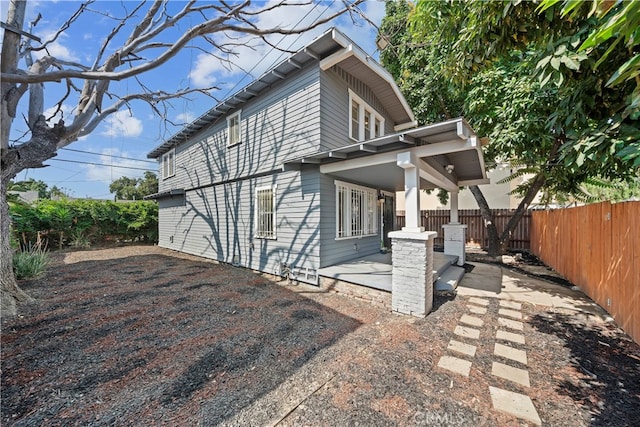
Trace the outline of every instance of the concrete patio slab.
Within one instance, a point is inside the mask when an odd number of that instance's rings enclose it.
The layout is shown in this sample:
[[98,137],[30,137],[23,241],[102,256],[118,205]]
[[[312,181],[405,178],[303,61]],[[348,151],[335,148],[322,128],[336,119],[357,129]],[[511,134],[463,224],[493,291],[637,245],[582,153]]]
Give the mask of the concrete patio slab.
[[500,300],[499,305],[506,308],[517,310],[521,310],[522,308],[522,304],[517,302],[505,300]]
[[504,308],[500,308],[502,309],[499,309],[498,314],[504,316],[513,318],[518,319],[522,319],[522,313],[518,311],[513,310]]
[[476,314],[483,315],[487,313],[487,309],[484,307],[479,307],[474,305],[470,305],[470,304],[466,306],[468,307],[470,312],[474,314]]
[[519,344],[525,344],[525,339],[524,335],[510,332],[501,330],[496,331],[496,339],[504,340],[513,342]]
[[468,377],[471,368],[472,362],[452,356],[445,355],[440,358],[438,363],[438,367],[442,368],[461,375]]
[[521,369],[497,362],[493,362],[491,374],[498,377],[514,382],[527,387],[530,387],[529,374],[527,370]]
[[498,356],[512,360],[527,365],[527,360],[526,351],[518,349],[499,343],[495,343],[494,350],[494,354]]
[[498,319],[498,323],[502,326],[512,329],[521,331],[525,328],[523,322],[513,320],[500,317]]
[[471,303],[483,306],[488,306],[489,302],[488,300],[474,297],[473,297],[469,299],[469,303],[470,301]]
[[477,348],[476,346],[460,342],[452,339],[449,343],[447,349],[453,351],[461,353],[469,356],[474,357]]
[[479,339],[480,331],[476,329],[462,326],[455,326],[457,327],[453,330],[455,334],[466,338]]
[[471,316],[465,314],[461,316],[460,321],[462,323],[473,326],[477,327],[481,327],[484,323],[483,320],[477,317]]
[[542,422],[533,403],[529,397],[525,395],[489,386],[490,392],[494,409],[499,411],[530,422],[536,425],[542,425]]

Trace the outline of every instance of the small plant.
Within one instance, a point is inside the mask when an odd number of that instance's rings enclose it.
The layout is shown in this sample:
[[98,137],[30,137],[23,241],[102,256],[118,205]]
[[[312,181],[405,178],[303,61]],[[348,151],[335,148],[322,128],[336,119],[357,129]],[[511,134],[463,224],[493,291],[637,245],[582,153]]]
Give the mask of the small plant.
[[13,268],[17,279],[36,278],[43,274],[49,262],[49,255],[47,250],[41,245],[29,245],[29,247],[25,250],[15,253],[13,259]]
[[70,246],[74,248],[80,249],[89,248],[91,244],[89,237],[86,234],[84,230],[72,230],[70,233]]

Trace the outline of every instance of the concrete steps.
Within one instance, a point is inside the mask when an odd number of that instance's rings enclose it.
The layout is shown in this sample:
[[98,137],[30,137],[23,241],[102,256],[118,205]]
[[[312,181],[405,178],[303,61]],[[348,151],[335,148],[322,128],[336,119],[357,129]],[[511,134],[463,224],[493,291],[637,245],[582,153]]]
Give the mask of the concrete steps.
[[462,278],[465,272],[464,268],[455,265],[458,260],[458,256],[448,255],[438,252],[434,252],[433,269],[435,292],[439,291],[446,292],[455,290],[458,284]]
[[462,279],[465,273],[464,268],[452,265],[451,265],[440,276],[435,282],[435,291],[443,291],[443,292],[455,290],[458,284]]

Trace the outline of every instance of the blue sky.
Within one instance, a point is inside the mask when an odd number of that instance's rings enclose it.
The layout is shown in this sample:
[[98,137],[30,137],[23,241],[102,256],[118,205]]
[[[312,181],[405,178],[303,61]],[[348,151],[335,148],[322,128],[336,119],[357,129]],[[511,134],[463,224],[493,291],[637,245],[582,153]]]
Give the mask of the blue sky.
[[[197,93],[184,100],[174,100],[166,114],[175,126],[157,117],[148,106],[142,103],[133,103],[130,109],[123,109],[103,122],[93,133],[59,151],[57,158],[45,162],[49,167],[23,171],[15,179],[20,180],[31,178],[61,187],[73,197],[84,197],[102,199],[113,198],[108,189],[110,182],[122,176],[136,177],[144,175],[144,169],[158,170],[156,164],[146,158],[146,153],[179,130],[182,124],[187,123],[205,112],[215,104],[215,99]],[[144,84],[154,90],[174,91],[188,87],[203,87],[218,86],[219,90],[211,92],[218,99],[223,99],[250,82],[272,66],[286,58],[287,54],[275,51],[266,44],[252,40],[249,47],[240,48],[233,67],[199,49],[187,49],[156,70],[149,72],[142,77]],[[121,17],[127,7],[130,11],[138,2],[98,1],[91,6],[92,11],[86,12],[50,46],[49,53],[60,59],[91,65],[104,38],[116,24],[108,15]],[[375,44],[376,28],[364,19],[344,16],[301,36],[271,37],[270,42],[291,51],[300,48],[332,26],[337,27],[377,60],[378,54]],[[40,13],[42,18],[33,32],[44,40],[49,39],[76,10],[81,2],[74,1],[32,1],[28,2],[26,22],[30,22]],[[256,23],[260,26],[275,25],[292,27],[298,23],[308,24],[339,9],[342,3],[338,1],[322,1],[289,9],[285,13],[273,13],[263,17]],[[63,96],[67,87],[62,82],[45,85],[45,116],[50,117],[56,104]],[[384,1],[369,0],[360,7],[365,16],[377,26],[384,15]],[[134,81],[113,82],[110,90],[116,94],[137,93],[137,85]],[[20,112],[12,128],[12,140],[19,140],[27,128]],[[165,40],[174,39],[189,26],[185,23],[170,33]],[[71,98],[63,102],[63,112],[69,117],[73,114]],[[7,0],[0,0],[2,21],[6,19]],[[184,3],[172,0],[170,7],[180,8]]]

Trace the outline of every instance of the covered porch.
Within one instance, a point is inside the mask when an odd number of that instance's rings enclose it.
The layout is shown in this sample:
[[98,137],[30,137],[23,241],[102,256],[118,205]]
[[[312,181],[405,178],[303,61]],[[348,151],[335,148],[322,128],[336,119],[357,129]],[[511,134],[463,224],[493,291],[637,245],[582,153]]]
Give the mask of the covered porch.
[[[386,257],[381,254],[374,254],[320,269],[317,275],[381,290],[392,291],[392,311],[419,316],[425,316],[431,309],[435,284],[450,283],[449,290],[455,289],[455,285],[464,272],[461,267],[465,261],[465,226],[458,222],[458,190],[462,186],[488,184],[480,141],[463,117],[440,123],[406,130],[391,134],[296,159],[288,163],[319,165],[320,172],[336,179],[378,190],[378,194],[403,191],[405,195],[405,211],[406,225],[399,231],[388,232],[388,227],[379,226],[381,241],[388,237],[392,240],[392,255]],[[451,204],[450,222],[444,226],[444,254],[433,252],[433,240],[436,233],[420,227],[420,191],[438,188],[448,191]],[[450,281],[447,276],[457,276],[456,280]]]
[[[327,267],[318,269],[318,276],[350,283],[375,289],[388,292],[392,291],[392,253],[378,253],[359,258],[349,262],[342,263]],[[445,291],[454,289],[461,277],[456,277],[446,274],[459,259],[455,256],[433,251],[433,279],[436,291]]]

